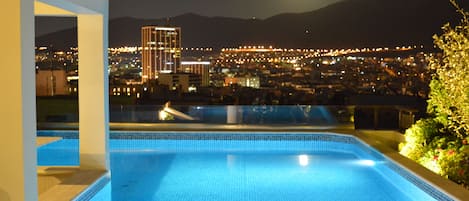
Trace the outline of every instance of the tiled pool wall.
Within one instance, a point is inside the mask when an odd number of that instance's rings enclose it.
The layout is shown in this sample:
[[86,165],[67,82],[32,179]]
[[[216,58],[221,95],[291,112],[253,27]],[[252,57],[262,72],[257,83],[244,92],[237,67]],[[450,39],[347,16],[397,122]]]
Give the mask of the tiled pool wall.
[[[343,134],[319,132],[312,133],[298,132],[195,132],[170,132],[166,131],[162,132],[146,131],[110,131],[110,138],[113,140],[123,140],[112,148],[115,149],[140,149],[144,146],[154,147],[162,140],[186,140],[193,141],[195,147],[200,147],[209,141],[216,144],[223,143],[229,148],[233,141],[258,141],[268,141],[270,146],[279,147],[283,150],[288,150],[289,143],[294,142],[304,142],[304,146],[310,150],[329,150],[333,146],[335,151],[345,151],[350,152],[351,148],[361,159],[369,159],[379,161],[379,164],[384,167],[385,177],[396,179],[393,175],[397,174],[419,188],[426,193],[437,200],[444,201],[449,201],[456,200],[424,181],[382,154],[369,145],[358,139],[354,136]],[[78,131],[38,131],[38,136],[48,136],[61,137],[65,139],[78,139]],[[98,191],[101,192],[100,189],[106,189],[109,184],[105,185],[95,185],[87,190],[96,189],[90,192]],[[408,194],[412,195],[413,191],[409,188]],[[77,201],[90,199],[82,199],[80,195]],[[295,144],[295,150],[298,150],[298,144]],[[212,146],[204,146],[209,148]]]
[[[378,151],[369,145],[353,136],[358,142],[357,146],[367,154],[371,154],[374,158],[384,161],[378,164],[386,167],[384,168],[380,168],[381,173],[382,173],[384,178],[390,178],[400,180],[404,179],[411,183],[401,182],[397,182],[395,181],[390,183],[398,183],[405,186],[400,186],[400,188],[406,189],[406,194],[411,195],[416,195],[421,193],[412,188],[413,187],[408,184],[412,184],[416,186],[421,190],[437,200],[442,201],[446,201],[455,200],[455,199],[442,192],[442,190],[435,187],[431,185],[422,178],[418,177],[409,170],[395,162],[395,161],[388,158]],[[390,176],[392,175],[398,175],[401,177]]]
[[109,197],[111,194],[111,181],[110,176],[111,175],[107,174],[101,177],[90,186],[84,191],[77,196],[73,201],[110,201]]

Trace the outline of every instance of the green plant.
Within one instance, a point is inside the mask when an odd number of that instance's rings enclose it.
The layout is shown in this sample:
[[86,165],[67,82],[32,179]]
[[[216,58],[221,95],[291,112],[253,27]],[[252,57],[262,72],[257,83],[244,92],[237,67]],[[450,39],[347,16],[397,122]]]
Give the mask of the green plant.
[[428,153],[429,145],[434,137],[439,134],[439,130],[441,129],[441,125],[433,119],[423,119],[418,121],[410,128],[406,130],[405,135],[405,143],[400,145],[400,153],[404,155],[413,160],[417,161],[424,156],[427,151]]
[[443,25],[443,34],[440,36],[434,35],[434,41],[435,45],[442,50],[443,56],[442,58],[433,57],[429,62],[430,67],[436,71],[430,86],[431,90],[429,97],[429,112],[437,116],[439,121],[447,126],[461,139],[467,136],[467,131],[469,131],[469,74],[466,72],[469,72],[469,23],[468,18],[469,14],[462,9],[456,4],[455,0],[450,0],[463,17],[461,24],[453,28],[449,24]]
[[420,120],[405,132],[406,142],[400,145],[400,153],[417,162],[429,169],[468,188],[469,183],[469,139],[468,135],[469,129],[469,73],[469,30],[469,23],[468,19],[469,13],[460,8],[454,0],[450,0],[457,10],[463,17],[461,24],[453,28],[448,24],[443,26],[443,34],[440,36],[434,36],[434,44],[442,50],[442,57],[433,56],[430,60],[429,66],[436,71],[430,84],[430,90],[427,113],[432,117]]

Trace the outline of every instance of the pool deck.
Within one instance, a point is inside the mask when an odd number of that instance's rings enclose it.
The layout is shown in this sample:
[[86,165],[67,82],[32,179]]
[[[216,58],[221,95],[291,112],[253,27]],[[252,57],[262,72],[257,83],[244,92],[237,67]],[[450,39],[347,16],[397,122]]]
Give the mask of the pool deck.
[[357,137],[368,144],[376,149],[385,155],[390,159],[399,164],[411,172],[412,172],[420,178],[428,183],[430,183],[435,187],[445,193],[452,196],[455,200],[468,200],[469,196],[469,190],[468,190],[453,182],[447,179],[440,176],[417,163],[399,154],[398,149],[398,144],[404,140],[404,136],[400,133],[395,131],[386,131],[364,130],[356,130],[353,135]]
[[[69,201],[76,197],[80,193],[102,176],[106,174],[106,171],[98,170],[83,170],[78,167],[52,167],[41,166],[37,167],[38,189],[39,201]],[[37,137],[36,142],[37,147],[45,145],[63,139],[60,137]]]
[[[469,197],[469,190],[465,189],[457,184],[434,173],[413,161],[403,156],[398,153],[398,144],[404,141],[404,136],[397,131],[385,130],[356,130],[350,125],[333,126],[285,125],[219,125],[197,124],[146,124],[124,123],[110,123],[111,130],[142,131],[235,131],[247,132],[252,131],[281,132],[283,133],[287,131],[294,132],[309,132],[336,133],[355,136],[384,154],[390,159],[396,162],[408,170],[415,173],[418,177],[451,196],[456,200],[467,200]],[[61,168],[52,168],[42,167],[45,169],[38,169],[40,200],[49,200],[56,201],[69,200],[78,194],[94,181],[106,173],[105,171],[97,171],[81,170],[77,167],[68,168],[69,170]],[[55,129],[76,130],[77,126],[73,124],[61,125],[63,126]],[[41,185],[50,184],[47,191],[41,193]]]
[[39,147],[53,142],[58,141],[62,139],[61,137],[37,137],[36,142],[36,146]]
[[[215,124],[193,123],[110,123],[110,130],[137,131],[308,131],[331,130],[337,129],[344,130],[353,130],[354,128],[353,124],[333,125],[316,125],[296,124],[282,124],[270,125],[266,124],[262,125],[253,125],[231,124]],[[78,123],[38,123],[38,128],[46,130],[48,129],[61,130],[78,130]]]
[[77,167],[38,167],[38,185],[39,201],[66,201],[73,200],[77,195],[85,190],[97,180],[101,177],[105,175],[107,171],[93,170],[83,170]]

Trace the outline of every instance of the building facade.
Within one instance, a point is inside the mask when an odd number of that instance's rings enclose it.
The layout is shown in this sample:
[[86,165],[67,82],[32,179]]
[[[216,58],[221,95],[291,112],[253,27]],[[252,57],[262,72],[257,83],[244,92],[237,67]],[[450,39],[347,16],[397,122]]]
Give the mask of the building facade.
[[256,76],[238,76],[236,77],[226,77],[225,80],[225,86],[229,86],[235,84],[237,84],[243,87],[248,87],[258,89],[260,88],[260,78]]
[[197,87],[201,86],[201,80],[200,75],[193,74],[187,73],[173,73],[169,74],[161,74],[158,79],[159,83],[160,84],[169,86],[169,90],[179,90],[184,93],[197,91]]
[[209,70],[211,63],[208,61],[182,61],[181,64],[181,72],[186,73],[190,73],[200,75],[201,79],[201,86],[204,87],[209,86],[210,82],[210,77]]
[[144,83],[150,80],[158,79],[158,74],[171,73],[176,73],[179,68],[180,70],[181,56],[181,29],[178,27],[168,27],[146,26],[141,28],[142,56],[142,82]]
[[36,95],[39,96],[48,96],[67,95],[69,94],[68,87],[67,76],[65,70],[37,70],[36,73]]

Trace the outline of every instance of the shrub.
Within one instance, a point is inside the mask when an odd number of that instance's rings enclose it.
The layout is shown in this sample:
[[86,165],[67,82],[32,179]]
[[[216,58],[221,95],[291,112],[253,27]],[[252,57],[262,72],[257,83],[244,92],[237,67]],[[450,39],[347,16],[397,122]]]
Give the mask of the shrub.
[[469,22],[468,18],[469,14],[463,10],[456,4],[455,0],[450,0],[457,10],[463,17],[461,24],[453,28],[448,24],[444,25],[443,29],[444,33],[440,36],[434,36],[434,44],[441,49],[443,54],[442,58],[435,57],[431,58],[429,65],[435,72],[430,87],[430,91],[427,111],[431,117],[419,121],[406,131],[405,136],[406,142],[400,145],[400,153],[405,156],[421,164],[431,170],[468,188],[469,182],[469,139],[468,135],[469,127],[469,73],[469,30]]

